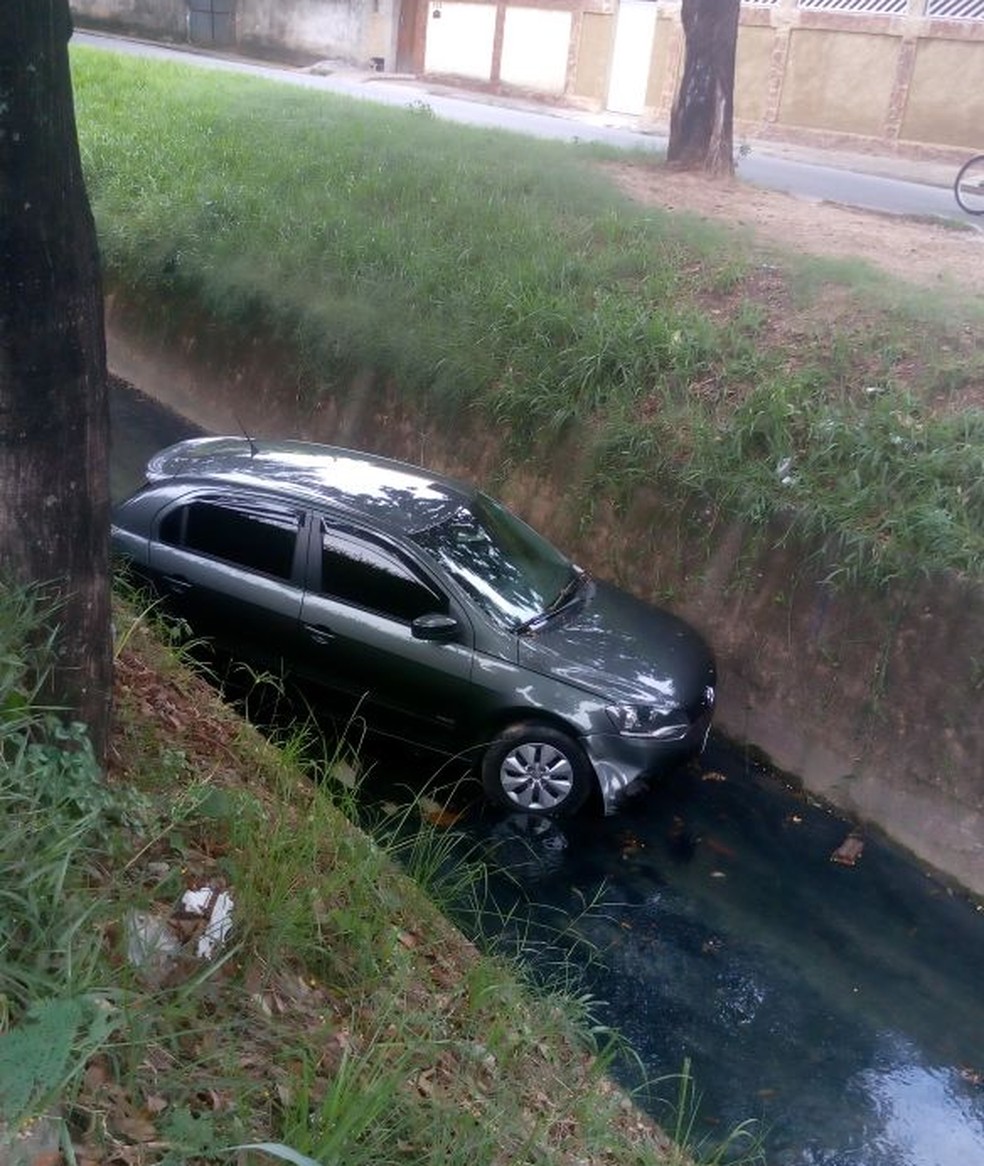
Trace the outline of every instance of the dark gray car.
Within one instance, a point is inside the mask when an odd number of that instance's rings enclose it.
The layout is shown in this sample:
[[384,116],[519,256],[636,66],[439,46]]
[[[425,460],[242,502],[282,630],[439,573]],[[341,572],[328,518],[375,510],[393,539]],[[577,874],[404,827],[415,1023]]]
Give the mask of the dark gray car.
[[237,655],[286,668],[358,709],[372,729],[452,751],[473,750],[487,796],[498,804],[536,815],[575,813],[595,790],[608,811],[631,785],[701,752],[709,729],[715,698],[715,661],[701,637],[680,619],[586,574],[505,507],[473,488],[407,464],[338,448],[301,442],[219,437],[183,441],[156,454],[147,466],[147,485],[115,509],[112,547],[191,627]]

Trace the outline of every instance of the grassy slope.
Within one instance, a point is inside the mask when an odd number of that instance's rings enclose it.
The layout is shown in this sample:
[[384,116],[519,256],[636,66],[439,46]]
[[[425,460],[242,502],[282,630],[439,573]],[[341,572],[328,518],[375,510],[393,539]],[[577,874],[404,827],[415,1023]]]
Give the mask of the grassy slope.
[[[119,605],[115,728],[108,784],[32,703],[39,663],[20,637],[38,618],[30,606],[0,587],[0,797],[4,804],[0,857],[4,907],[0,924],[0,1131],[45,1112],[59,1115],[78,1162],[209,1163],[269,1159],[266,1155],[235,1155],[225,1147],[274,1140],[327,1166],[570,1164],[672,1166],[687,1159],[615,1089],[605,1074],[611,1050],[603,1033],[593,1036],[574,996],[530,991],[505,961],[481,953],[446,921],[430,896],[476,888],[465,860],[449,861],[448,836],[425,826],[403,833],[401,862],[348,821],[349,796],[316,783],[297,764],[299,738],[286,751],[269,745],[163,646],[143,617]],[[202,927],[179,908],[188,887],[228,891],[233,896],[233,932],[210,963],[193,954]],[[152,931],[182,943],[178,951],[162,956]]]
[[577,431],[591,488],[619,499],[641,480],[708,501],[716,511],[760,526],[775,520],[827,544],[823,572],[876,582],[894,573],[955,570],[979,577],[984,567],[984,413],[956,406],[962,388],[981,380],[984,358],[975,340],[980,309],[907,296],[847,265],[815,264],[753,252],[741,235],[629,204],[606,179],[598,150],[446,125],[423,109],[395,111],[255,80],[133,60],[81,48],[73,55],[84,161],[110,284],[150,303],[160,316],[208,321],[244,335],[267,332],[295,354],[287,380],[311,398],[344,389],[365,370],[450,419],[465,409],[495,420],[517,458],[547,457],[555,434]]

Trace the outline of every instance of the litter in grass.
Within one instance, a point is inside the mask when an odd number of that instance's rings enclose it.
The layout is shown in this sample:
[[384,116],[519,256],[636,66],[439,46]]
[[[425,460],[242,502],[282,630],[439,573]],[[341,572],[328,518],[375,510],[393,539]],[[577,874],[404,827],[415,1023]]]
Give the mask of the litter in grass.
[[183,895],[178,906],[168,916],[142,911],[129,912],[124,924],[127,958],[151,982],[162,983],[179,963],[194,941],[194,954],[200,959],[211,960],[226,940],[232,928],[233,899],[229,892],[206,886],[198,889],[189,889]]
[[147,912],[133,911],[127,915],[124,923],[127,955],[129,962],[135,967],[152,983],[161,983],[173,966],[180,953],[180,942],[169,925],[168,920]]
[[223,945],[232,928],[233,899],[227,891],[218,891],[210,886],[196,890],[187,890],[181,899],[181,906],[184,913],[190,916],[204,918],[206,922],[203,930],[198,934],[195,951],[200,958],[211,960],[217,949]]

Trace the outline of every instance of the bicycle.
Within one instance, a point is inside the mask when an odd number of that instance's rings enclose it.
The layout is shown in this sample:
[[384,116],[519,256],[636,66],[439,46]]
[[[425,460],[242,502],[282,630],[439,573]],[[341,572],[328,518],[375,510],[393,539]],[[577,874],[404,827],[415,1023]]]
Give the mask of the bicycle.
[[973,215],[984,215],[984,153],[970,158],[963,164],[956,177],[953,188],[957,204],[967,213]]

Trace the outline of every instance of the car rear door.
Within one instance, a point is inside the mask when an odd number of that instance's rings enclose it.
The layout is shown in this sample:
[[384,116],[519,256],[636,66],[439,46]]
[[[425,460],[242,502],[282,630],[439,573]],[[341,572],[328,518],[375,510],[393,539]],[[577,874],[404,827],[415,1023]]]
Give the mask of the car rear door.
[[172,612],[187,620],[194,631],[235,655],[278,670],[282,660],[291,658],[296,644],[303,589],[301,583],[304,559],[306,514],[303,507],[242,493],[209,492],[185,498],[162,512],[149,550],[149,565],[154,582]]
[[[299,636],[298,670],[308,677],[347,696],[374,730],[442,745],[455,743],[469,710],[474,638],[470,621],[434,578],[392,541],[352,525],[319,518],[311,529],[309,570],[311,585],[302,599]],[[458,625],[449,640],[421,639],[412,635],[412,620],[426,615],[452,616]]]

